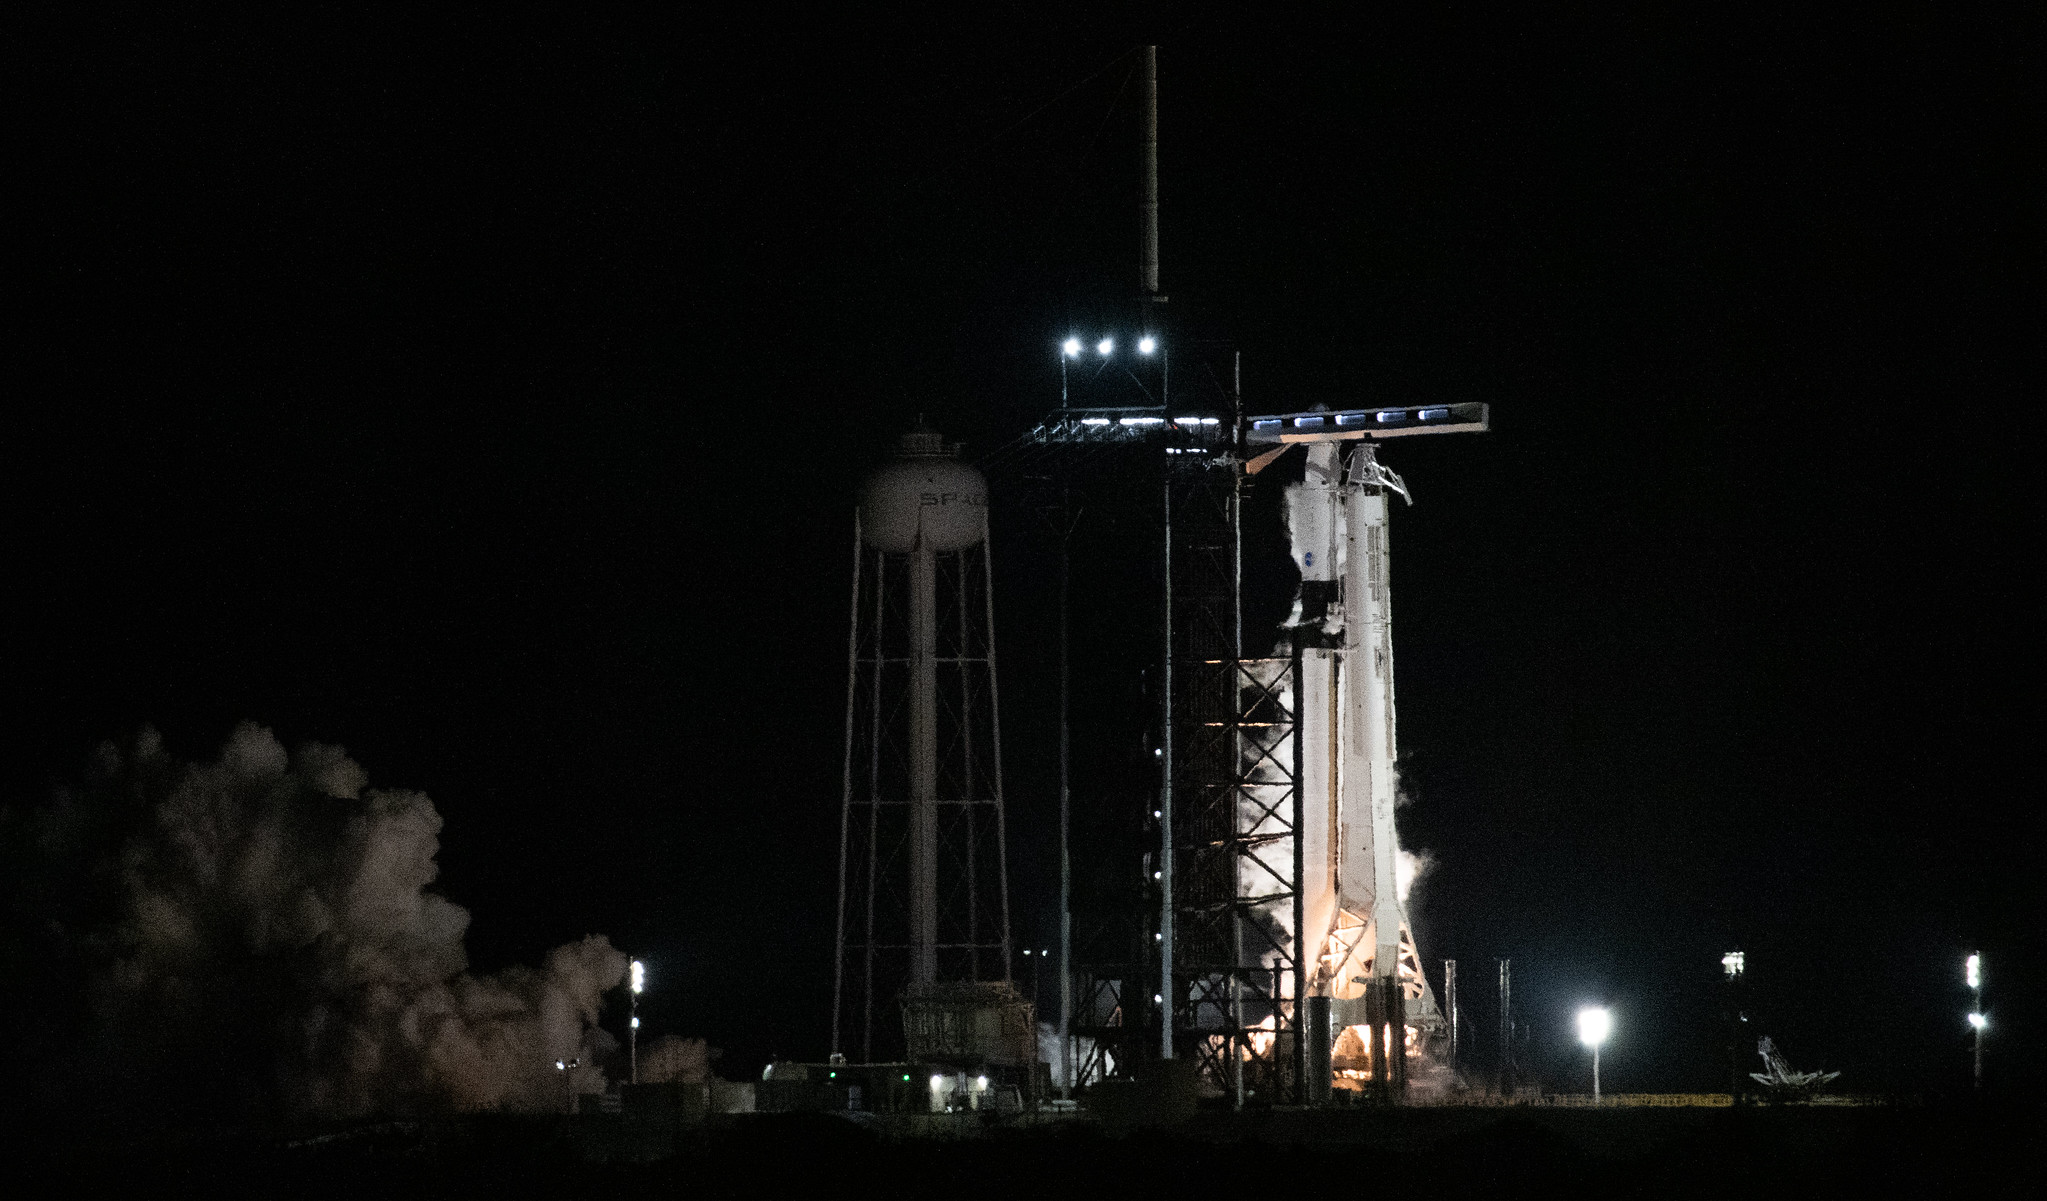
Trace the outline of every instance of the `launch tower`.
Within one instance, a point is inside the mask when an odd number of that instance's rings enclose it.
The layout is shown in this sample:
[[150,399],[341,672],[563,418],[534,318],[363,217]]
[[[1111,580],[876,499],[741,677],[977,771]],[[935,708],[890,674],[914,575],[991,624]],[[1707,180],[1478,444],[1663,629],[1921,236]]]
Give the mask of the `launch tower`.
[[[1374,439],[1486,429],[1484,404],[1383,407],[1245,418],[1235,347],[1175,336],[1159,277],[1157,60],[1146,46],[1141,61],[1140,252],[1136,303],[1112,303],[1059,339],[1060,407],[981,463],[1019,485],[1025,507],[1048,515],[1059,537],[1060,1044],[1062,1089],[1135,1073],[1160,1060],[1189,1059],[1203,1087],[1268,1102],[1323,1099],[1337,1078],[1393,1097],[1404,1082],[1406,1045],[1441,1025],[1402,907],[1396,830],[1387,497],[1405,487],[1376,461]],[[1295,558],[1303,573],[1301,607],[1275,655],[1247,658],[1243,622],[1242,504],[1250,479],[1295,443],[1310,444],[1306,481],[1289,492]],[[1070,768],[1074,728],[1069,711],[1071,547],[1077,534],[1094,541],[1088,625],[1115,630],[1117,674],[1142,679],[1142,694],[1081,733],[1091,742],[1140,749],[1155,775],[1138,788],[1124,769],[1098,770],[1075,807]],[[1081,810],[1096,818],[1087,857],[1107,872],[1074,873],[1070,823]]]

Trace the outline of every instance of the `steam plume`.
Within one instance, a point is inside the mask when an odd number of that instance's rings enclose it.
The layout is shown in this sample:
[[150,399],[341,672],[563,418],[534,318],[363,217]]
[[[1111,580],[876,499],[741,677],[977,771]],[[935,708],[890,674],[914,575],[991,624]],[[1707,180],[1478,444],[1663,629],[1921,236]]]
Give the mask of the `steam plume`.
[[640,1051],[639,1080],[645,1083],[678,1082],[688,1084],[700,1084],[709,1080],[711,1052],[705,1040],[665,1034]]
[[1413,851],[1403,848],[1398,851],[1396,863],[1396,879],[1398,899],[1403,905],[1407,905],[1413,886],[1426,876],[1434,865],[1434,856],[1427,850]]
[[368,788],[366,773],[338,747],[310,743],[288,754],[269,730],[246,723],[233,730],[214,763],[179,763],[148,728],[127,745],[102,744],[81,787],[59,789],[48,805],[4,816],[0,831],[12,877],[4,964],[32,983],[17,1003],[39,1028],[8,1050],[51,1082],[57,1077],[152,1104],[175,1101],[211,1109],[324,1117],[448,1110],[561,1108],[565,1093],[554,1060],[602,1056],[611,1040],[595,1026],[601,996],[623,978],[627,960],[600,935],[555,948],[537,969],[518,966],[492,976],[469,973],[463,942],[469,913],[433,891],[441,817],[421,792]]

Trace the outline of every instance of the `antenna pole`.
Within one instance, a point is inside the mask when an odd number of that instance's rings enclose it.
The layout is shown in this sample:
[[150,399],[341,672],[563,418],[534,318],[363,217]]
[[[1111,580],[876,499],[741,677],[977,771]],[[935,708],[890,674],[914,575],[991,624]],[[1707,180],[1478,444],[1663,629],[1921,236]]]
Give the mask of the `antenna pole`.
[[1072,989],[1072,946],[1070,804],[1070,545],[1072,526],[1069,491],[1062,485],[1059,602],[1059,715],[1058,768],[1059,772],[1060,890],[1059,1033],[1061,1061],[1060,1098],[1070,1100],[1076,1080],[1071,1027]]
[[1173,666],[1174,645],[1173,630],[1174,604],[1172,550],[1173,528],[1172,481],[1171,468],[1164,468],[1162,491],[1162,624],[1160,708],[1161,722],[1158,752],[1160,769],[1159,802],[1160,854],[1158,873],[1160,885],[1160,922],[1158,934],[1160,949],[1160,1059],[1169,1060],[1174,1056],[1173,1036],[1177,994],[1175,982],[1175,845],[1174,777],[1175,773]]
[[1141,205],[1142,229],[1140,284],[1147,304],[1158,297],[1159,289],[1158,106],[1157,81],[1157,46],[1144,46],[1142,57],[1143,138],[1141,148],[1141,169],[1143,188]]
[[849,619],[845,752],[843,761],[839,864],[839,894],[836,919],[835,962],[830,1040],[831,1055],[842,1053],[842,1008],[846,969],[846,906],[849,881],[847,876],[849,836],[853,791],[854,723],[856,690],[859,678],[859,630],[860,574],[864,547],[857,508],[854,522],[852,592]]
[[1514,1088],[1514,1070],[1512,1038],[1513,1025],[1511,1010],[1511,959],[1501,957],[1498,961],[1499,971],[1499,1096],[1512,1096]]
[[1460,1040],[1460,1023],[1457,993],[1457,959],[1445,959],[1445,998],[1450,1038],[1449,1059],[1453,1073],[1457,1070],[1459,1062]]

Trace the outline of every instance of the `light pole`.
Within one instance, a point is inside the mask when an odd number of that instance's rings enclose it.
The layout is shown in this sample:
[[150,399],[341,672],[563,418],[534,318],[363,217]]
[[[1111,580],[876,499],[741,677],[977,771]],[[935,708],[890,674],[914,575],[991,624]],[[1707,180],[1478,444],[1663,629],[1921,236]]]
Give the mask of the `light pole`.
[[1049,950],[1037,950],[1026,949],[1021,952],[1027,958],[1035,957],[1031,962],[1032,972],[1032,1003],[1034,1007],[1040,1003],[1040,980],[1041,966],[1049,957]]
[[631,1015],[629,1022],[629,1076],[631,1084],[637,1084],[637,1034],[640,1024],[636,1008],[645,983],[645,969],[642,961],[635,959],[630,962]]
[[1982,1011],[1982,983],[1980,953],[1973,953],[1965,960],[1965,980],[1973,995],[1973,1006],[1967,1020],[1974,1031],[1973,1075],[1973,1089],[1980,1093],[1982,1085],[1983,1034],[1988,1022]]
[[1599,1048],[1611,1031],[1611,1018],[1609,1010],[1603,1007],[1586,1007],[1577,1013],[1577,1028],[1580,1041],[1591,1048],[1593,1057],[1592,1064],[1593,1096],[1595,1104],[1599,1103],[1601,1095],[1599,1067]]
[[562,1073],[565,1086],[565,1097],[566,1111],[573,1115],[575,1110],[573,1079],[571,1073],[573,1069],[580,1067],[580,1058],[557,1059],[554,1066]]
[[1745,972],[1745,951],[1735,950],[1725,953],[1720,960],[1725,978],[1723,1018],[1730,1086],[1729,1091],[1731,1104],[1743,1105],[1747,1082],[1741,1068],[1743,1060],[1742,1044],[1746,1041],[1743,1026],[1747,1019],[1744,1002],[1746,987],[1742,979]]

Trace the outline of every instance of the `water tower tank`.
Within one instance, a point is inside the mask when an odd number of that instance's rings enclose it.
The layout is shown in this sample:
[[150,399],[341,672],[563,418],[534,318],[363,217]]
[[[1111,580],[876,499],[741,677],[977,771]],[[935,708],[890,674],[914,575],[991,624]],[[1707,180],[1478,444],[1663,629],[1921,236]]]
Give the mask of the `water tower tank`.
[[982,540],[987,502],[985,478],[974,468],[956,460],[941,435],[921,426],[900,438],[895,460],[872,473],[862,488],[860,508],[861,529],[864,540],[875,549],[896,555],[917,550],[952,553],[972,547]]

